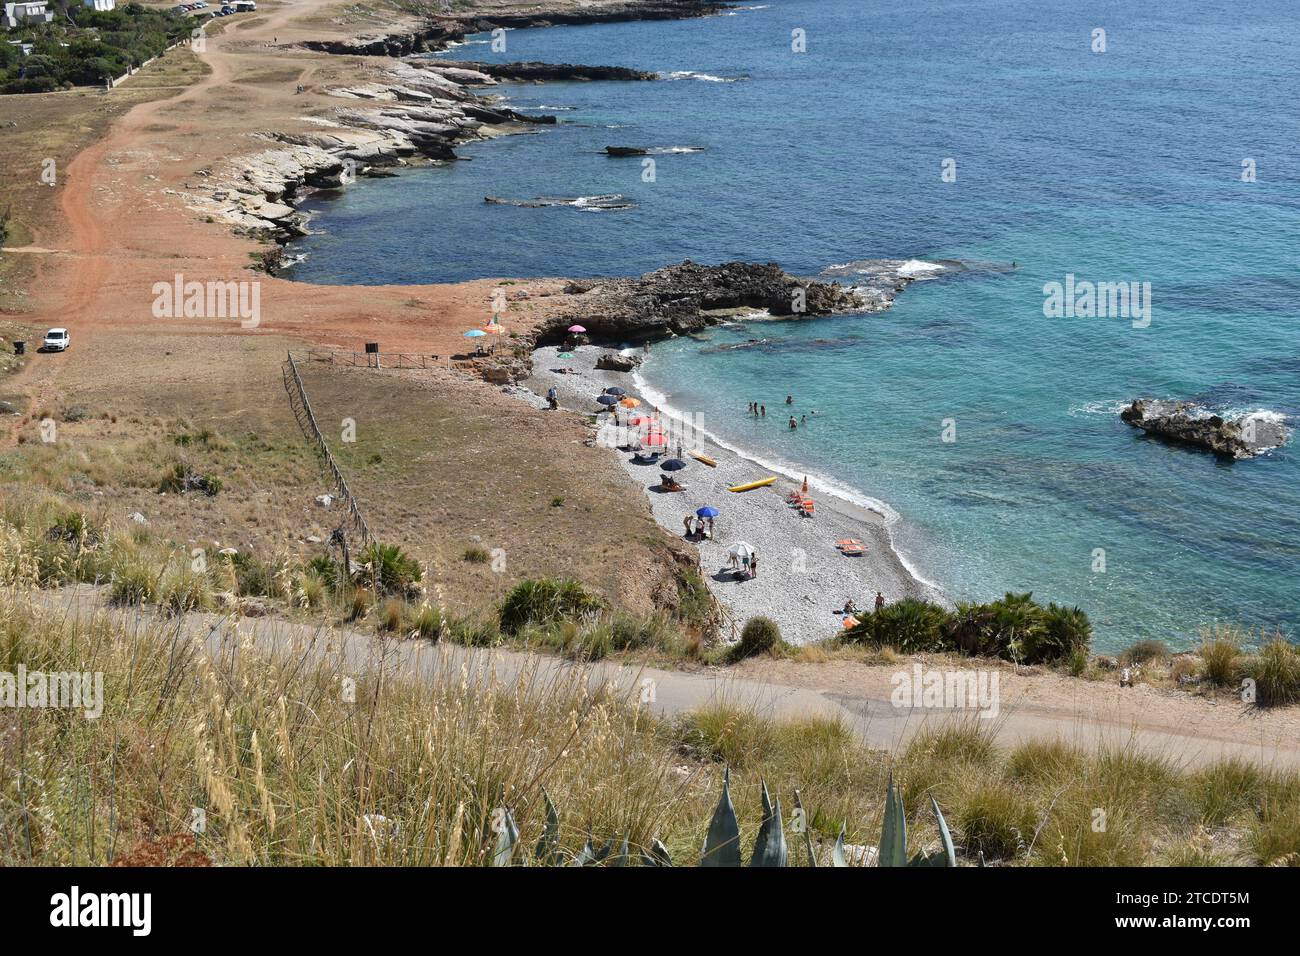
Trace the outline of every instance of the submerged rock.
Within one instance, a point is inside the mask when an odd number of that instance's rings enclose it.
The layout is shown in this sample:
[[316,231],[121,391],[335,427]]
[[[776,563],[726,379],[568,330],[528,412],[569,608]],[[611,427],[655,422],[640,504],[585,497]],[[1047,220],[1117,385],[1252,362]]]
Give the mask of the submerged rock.
[[1236,459],[1251,458],[1267,450],[1285,444],[1290,430],[1280,421],[1256,414],[1227,419],[1193,402],[1150,399],[1137,399],[1120,412],[1121,419],[1128,424],[1165,441],[1205,449],[1221,456]]

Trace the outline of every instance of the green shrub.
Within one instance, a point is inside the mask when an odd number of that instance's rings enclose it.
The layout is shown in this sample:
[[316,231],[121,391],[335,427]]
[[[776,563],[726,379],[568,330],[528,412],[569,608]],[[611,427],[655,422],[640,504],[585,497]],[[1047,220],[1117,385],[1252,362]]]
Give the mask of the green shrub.
[[214,600],[210,582],[206,575],[187,569],[170,573],[164,577],[159,589],[158,602],[170,612],[176,614],[211,610],[214,604]]
[[783,645],[781,633],[777,624],[768,618],[759,616],[746,620],[739,642],[731,649],[731,659],[736,661],[764,654],[769,654]]
[[943,651],[947,646],[942,631],[948,616],[942,607],[923,600],[905,599],[889,605],[862,618],[858,624],[844,633],[844,640],[868,643],[878,646],[888,645],[904,653]]
[[1262,707],[1285,706],[1300,700],[1300,655],[1293,646],[1279,635],[1263,646],[1255,657],[1250,660],[1248,670],[1256,685],[1256,703]]
[[422,571],[418,562],[397,546],[376,543],[367,546],[361,553],[360,560],[367,569],[358,573],[358,577],[373,586],[377,594],[412,596],[419,593]]
[[519,583],[507,594],[500,611],[500,627],[507,633],[516,633],[527,625],[547,626],[565,620],[574,620],[600,612],[603,605],[600,599],[586,591],[581,584],[573,580],[529,579]]
[[1083,610],[1050,604],[1046,608],[1033,601],[1031,593],[1007,593],[1003,598],[984,604],[962,603],[952,612],[924,600],[904,599],[862,618],[856,626],[844,632],[841,639],[892,647],[904,653],[953,652],[997,657],[1022,663],[1044,663],[1074,657],[1091,642],[1091,623]]
[[307,569],[298,576],[295,585],[295,602],[301,607],[307,609],[316,609],[323,605],[328,588],[326,579],[312,569]]
[[445,624],[444,616],[441,610],[427,603],[423,603],[413,610],[409,609],[404,629],[411,636],[431,641],[439,640]]
[[488,550],[480,546],[470,546],[464,551],[463,558],[465,562],[472,563],[482,564],[488,562],[490,558],[490,554]]
[[116,566],[113,572],[109,590],[109,599],[112,604],[122,606],[136,606],[156,600],[158,591],[158,579],[154,571],[142,562],[136,561],[123,561]]
[[1227,686],[1236,684],[1240,675],[1239,659],[1241,655],[1241,643],[1238,634],[1231,629],[1216,627],[1202,634],[1202,643],[1198,651],[1204,665],[1203,676],[1210,683],[1217,686]]
[[980,782],[967,792],[954,821],[958,831],[964,839],[967,856],[974,856],[982,852],[988,860],[1010,859],[1022,854],[1032,839],[1037,823],[1030,804],[1022,794],[995,777]]

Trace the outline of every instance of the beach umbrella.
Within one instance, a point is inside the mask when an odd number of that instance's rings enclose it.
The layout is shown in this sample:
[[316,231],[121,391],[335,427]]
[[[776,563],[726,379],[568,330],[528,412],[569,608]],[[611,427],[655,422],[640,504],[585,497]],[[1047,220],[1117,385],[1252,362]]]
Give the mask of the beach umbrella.
[[623,397],[620,402],[621,405],[628,408],[636,408],[641,404],[640,400],[632,397]]
[[697,508],[696,515],[700,517],[707,518],[716,517],[720,515],[720,511],[712,506],[706,506],[698,509]]
[[621,396],[626,395],[626,390],[619,386],[611,386],[604,390],[606,394]]
[[616,396],[603,394],[597,397],[596,401],[601,404],[607,406],[612,406],[618,404],[619,399]]
[[504,333],[504,327],[498,324],[490,323],[480,330],[486,334],[499,335]]
[[651,432],[641,439],[643,444],[651,446],[660,446],[667,445],[667,438],[662,433],[656,432]]
[[661,469],[668,471],[677,471],[686,467],[686,463],[680,459],[675,458],[667,460],[660,465]]
[[646,424],[652,424],[655,419],[642,415],[636,415],[627,422],[631,426],[638,426]]
[[486,335],[487,333],[480,329],[472,329],[464,333],[464,337],[481,337]]
[[732,545],[728,550],[728,555],[736,558],[748,564],[754,552],[754,547],[743,540]]
[[580,325],[576,324],[569,327],[567,331],[571,333],[583,333],[587,331],[587,329]]

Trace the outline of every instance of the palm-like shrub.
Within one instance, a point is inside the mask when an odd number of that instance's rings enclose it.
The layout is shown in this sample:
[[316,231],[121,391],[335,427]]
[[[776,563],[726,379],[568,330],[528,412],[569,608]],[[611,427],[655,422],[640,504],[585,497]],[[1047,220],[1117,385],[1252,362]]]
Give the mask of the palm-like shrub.
[[984,604],[960,603],[952,613],[933,603],[912,599],[901,600],[863,618],[859,624],[845,632],[843,639],[891,646],[904,653],[950,651],[1001,658],[1024,663],[1040,663],[1066,659],[1089,646],[1092,632],[1090,621],[1083,610],[1050,604],[1045,608],[1032,600],[1032,593],[1007,593],[1003,598]]
[[904,599],[872,613],[846,632],[845,639],[869,643],[879,646],[887,645],[905,653],[941,651],[947,647],[942,629],[948,616],[946,611],[938,605],[922,600]]
[[603,605],[599,598],[587,592],[579,582],[572,580],[529,579],[519,583],[507,595],[500,610],[500,626],[506,633],[515,633],[529,625],[545,627],[567,620],[575,620],[598,613]]
[[357,574],[359,582],[372,585],[376,594],[412,596],[419,593],[423,574],[419,563],[398,546],[373,543],[364,549],[360,557],[364,569]]

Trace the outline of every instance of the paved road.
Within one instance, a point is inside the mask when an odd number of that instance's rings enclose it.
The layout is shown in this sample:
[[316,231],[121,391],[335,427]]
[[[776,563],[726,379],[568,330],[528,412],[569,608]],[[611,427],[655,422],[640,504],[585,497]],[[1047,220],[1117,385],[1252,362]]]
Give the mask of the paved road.
[[[342,666],[360,678],[382,664],[389,675],[406,674],[428,682],[441,674],[495,675],[508,684],[527,674],[543,686],[554,677],[579,675],[595,687],[605,683],[627,694],[642,695],[647,686],[654,688],[650,709],[663,716],[683,714],[719,701],[749,708],[776,719],[820,715],[839,718],[871,748],[899,751],[919,729],[953,720],[952,711],[892,706],[887,691],[847,692],[792,686],[734,676],[726,670],[678,671],[605,662],[581,666],[555,657],[502,649],[484,649],[406,640],[385,640],[357,631],[327,630],[268,617],[238,619],[238,629],[264,651],[302,649],[322,661],[332,648],[341,655]],[[1114,719],[1098,712],[1097,706],[1080,703],[1046,709],[1041,706],[1005,707],[995,721],[999,743],[1006,747],[1028,739],[1059,738],[1083,746],[1132,744],[1194,766],[1233,755],[1283,767],[1300,768],[1300,741],[1245,729],[1236,741],[1202,733],[1189,722],[1185,730],[1144,726],[1140,719]],[[75,618],[104,610],[102,592],[84,586],[59,592],[37,592],[32,601]],[[189,615],[180,626],[214,651],[229,639],[231,619],[220,614]],[[155,619],[149,612],[108,610],[126,628],[137,628]]]

